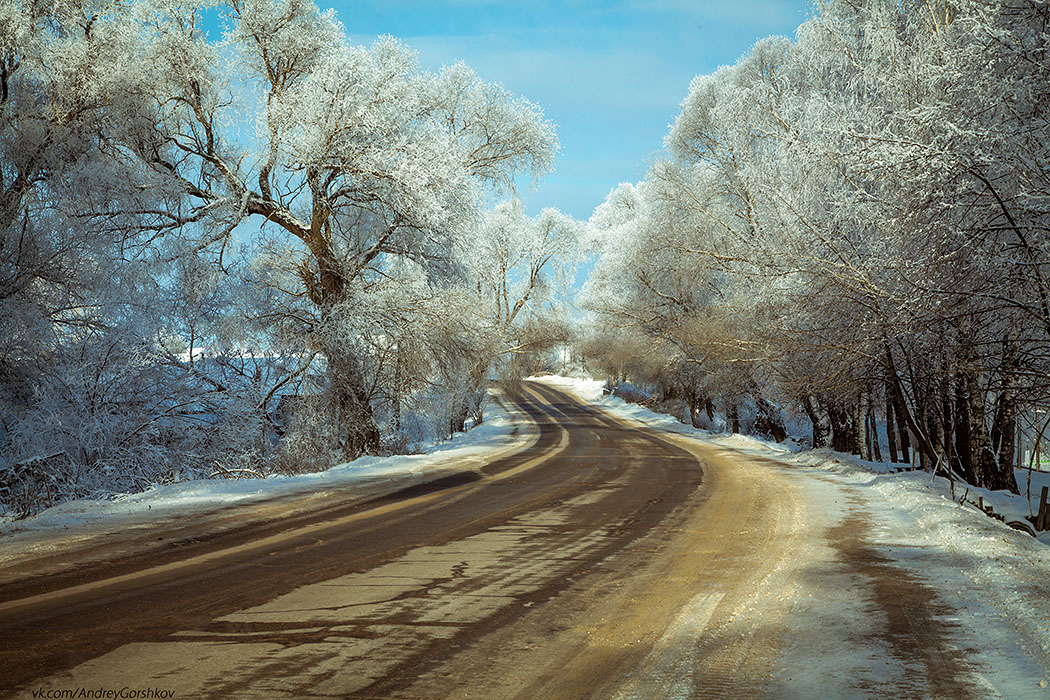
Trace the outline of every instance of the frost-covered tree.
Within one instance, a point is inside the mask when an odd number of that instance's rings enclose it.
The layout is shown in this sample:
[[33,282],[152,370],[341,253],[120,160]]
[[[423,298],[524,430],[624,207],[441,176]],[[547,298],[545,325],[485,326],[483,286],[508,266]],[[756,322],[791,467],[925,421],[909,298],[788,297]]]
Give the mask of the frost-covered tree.
[[[667,155],[633,191],[629,235],[607,237],[592,294],[602,322],[628,322],[664,338],[713,373],[711,348],[727,347],[726,361],[749,370],[732,381],[753,386],[810,416],[814,441],[875,458],[887,442],[893,459],[905,458],[912,446],[928,468],[952,469],[976,484],[1015,489],[1016,433],[1025,419],[1048,403],[1046,354],[1047,110],[1047,8],[1038,2],[850,2],[817,3],[814,17],[799,28],[796,41],[765,39],[735,65],[695,79],[666,141]],[[625,198],[622,186],[596,214]],[[879,422],[886,426],[885,443],[878,436]]]
[[515,198],[500,204],[486,214],[470,262],[487,320],[506,344],[505,353],[519,353],[542,348],[543,340],[529,333],[537,327],[525,323],[526,318],[535,322],[545,317],[549,320],[558,302],[563,301],[580,256],[582,224],[553,208],[546,208],[534,219],[525,214],[520,200]]
[[[410,336],[428,323],[439,328],[440,299],[454,298],[472,276],[464,254],[479,234],[483,195],[507,187],[518,175],[538,176],[549,168],[558,148],[553,129],[537,107],[457,64],[434,74],[421,70],[412,52],[391,38],[367,48],[352,46],[333,14],[301,0],[207,2],[8,2],[0,7],[0,377],[3,383],[4,463],[39,465],[30,443],[34,424],[47,421],[74,436],[70,416],[125,416],[104,444],[121,446],[118,451],[95,450],[68,469],[119,469],[148,446],[206,465],[234,454],[265,454],[286,426],[276,416],[282,392],[321,391],[333,446],[346,457],[379,448],[380,432],[373,405],[383,404],[384,421],[400,398],[393,386],[433,385],[435,348],[406,383],[406,363],[388,361],[390,352],[406,360]],[[58,408],[61,388],[101,383],[102,409]],[[141,479],[154,479],[175,462],[164,459]],[[217,17],[225,28],[221,39],[205,29]],[[475,327],[468,323],[455,341],[469,344]],[[248,249],[240,245],[253,227],[259,231]],[[180,429],[189,441],[171,442]]]
[[[152,74],[165,77],[161,118],[142,138],[157,147],[135,151],[136,162],[183,192],[176,205],[165,210],[162,226],[217,220],[210,228],[216,237],[227,236],[235,225],[253,217],[288,237],[287,255],[297,256],[298,293],[313,306],[320,332],[316,336],[327,363],[334,410],[339,411],[344,452],[351,456],[377,448],[379,439],[354,338],[329,333],[333,310],[379,281],[399,257],[414,260],[434,275],[453,275],[456,253],[475,229],[481,188],[506,183],[521,169],[543,172],[557,151],[552,128],[535,106],[477,78],[469,69],[459,64],[434,75],[423,73],[409,49],[389,38],[369,48],[351,47],[333,16],[302,0],[233,2],[224,8],[230,27],[222,48],[208,42],[196,20],[196,10],[179,7],[157,13],[157,33],[163,38],[147,56]],[[227,123],[236,116],[259,123],[255,144],[247,147],[230,136]],[[233,96],[228,75],[241,79],[248,94],[242,107]]]

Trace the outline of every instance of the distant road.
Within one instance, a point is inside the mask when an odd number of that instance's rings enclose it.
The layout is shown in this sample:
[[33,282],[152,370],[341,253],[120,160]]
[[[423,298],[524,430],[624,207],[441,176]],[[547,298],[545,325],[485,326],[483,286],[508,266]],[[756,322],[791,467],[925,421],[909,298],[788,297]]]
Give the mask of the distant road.
[[[791,565],[809,529],[799,487],[778,468],[619,421],[548,386],[528,381],[514,401],[538,423],[540,437],[532,447],[488,464],[363,503],[326,502],[323,508],[304,510],[287,501],[250,526],[211,531],[208,519],[180,525],[168,547],[142,552],[130,546],[93,554],[93,563],[68,572],[10,580],[0,586],[0,688],[7,697],[30,698],[36,690],[110,690],[182,698],[555,698],[756,697],[769,694],[778,652],[796,626],[788,593],[799,585]],[[866,616],[907,609],[912,654],[931,656],[923,678],[889,692],[898,697],[918,697],[935,684],[950,697],[969,696],[944,645],[920,583],[906,581],[875,600]],[[874,578],[884,575],[849,530],[836,534],[841,557],[853,553]]]

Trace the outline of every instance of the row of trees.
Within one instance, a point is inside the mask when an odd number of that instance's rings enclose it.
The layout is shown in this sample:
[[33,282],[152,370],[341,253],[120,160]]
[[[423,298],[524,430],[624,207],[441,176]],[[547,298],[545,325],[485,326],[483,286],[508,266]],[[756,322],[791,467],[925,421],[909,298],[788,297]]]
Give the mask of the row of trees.
[[516,177],[539,177],[551,167],[558,148],[553,126],[536,106],[458,64],[434,74],[421,70],[412,51],[391,38],[367,48],[350,45],[341,24],[307,0],[231,0],[222,3],[155,0],[8,0],[0,9],[0,503],[28,512],[58,498],[140,488],[177,475],[237,474],[320,466],[458,430],[480,411],[486,381],[494,367],[513,372],[514,358],[562,337],[564,322],[551,316],[557,281],[573,264],[579,226],[552,209],[531,220],[514,198],[486,213],[485,203],[512,193]]
[[[654,164],[643,183],[616,188],[591,219],[602,253],[587,294],[596,321],[590,343],[592,360],[685,395],[694,416],[717,402],[730,424],[745,407],[761,432],[784,434],[777,404],[811,419],[813,443],[864,455],[907,460],[912,449],[928,468],[952,469],[973,484],[1016,491],[1017,433],[1045,428],[1050,368],[1050,5],[1036,0],[829,0],[815,4],[813,17],[799,28],[796,40],[765,38],[734,65],[695,79],[665,142],[666,156]],[[634,344],[642,352],[623,355]]]

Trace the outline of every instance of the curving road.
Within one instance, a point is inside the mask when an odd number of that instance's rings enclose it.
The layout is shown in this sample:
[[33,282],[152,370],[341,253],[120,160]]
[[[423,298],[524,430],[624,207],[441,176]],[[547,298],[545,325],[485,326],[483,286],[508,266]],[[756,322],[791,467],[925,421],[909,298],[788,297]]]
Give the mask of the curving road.
[[[776,656],[792,628],[797,549],[811,539],[800,485],[778,469],[615,419],[548,386],[530,382],[512,400],[535,421],[538,431],[530,446],[486,464],[362,502],[338,495],[306,508],[289,501],[253,511],[249,525],[211,519],[181,524],[162,536],[138,534],[79,552],[85,561],[73,568],[46,559],[0,573],[0,695],[27,699],[42,690],[149,688],[184,698],[552,698],[754,697],[773,692]],[[937,632],[931,613],[916,603],[909,615],[930,617],[930,635]],[[937,658],[930,668],[951,675],[951,661]],[[905,591],[878,604],[893,607],[911,595]],[[864,552],[842,531],[842,547]],[[951,697],[966,697],[967,687],[947,687]]]

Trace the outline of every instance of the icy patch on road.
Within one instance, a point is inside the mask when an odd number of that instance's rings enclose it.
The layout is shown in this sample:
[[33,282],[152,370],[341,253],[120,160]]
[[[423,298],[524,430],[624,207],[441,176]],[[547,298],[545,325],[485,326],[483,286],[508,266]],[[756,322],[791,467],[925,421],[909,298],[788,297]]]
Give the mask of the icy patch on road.
[[638,677],[630,678],[625,687],[614,696],[615,700],[646,700],[653,697],[653,687],[661,688],[666,698],[690,698],[696,696],[696,686],[692,667],[696,660],[682,653],[682,649],[691,647],[702,636],[724,594],[718,593],[701,593],[693,598],[679,613],[671,623],[664,634],[655,644],[640,666],[644,670]]

